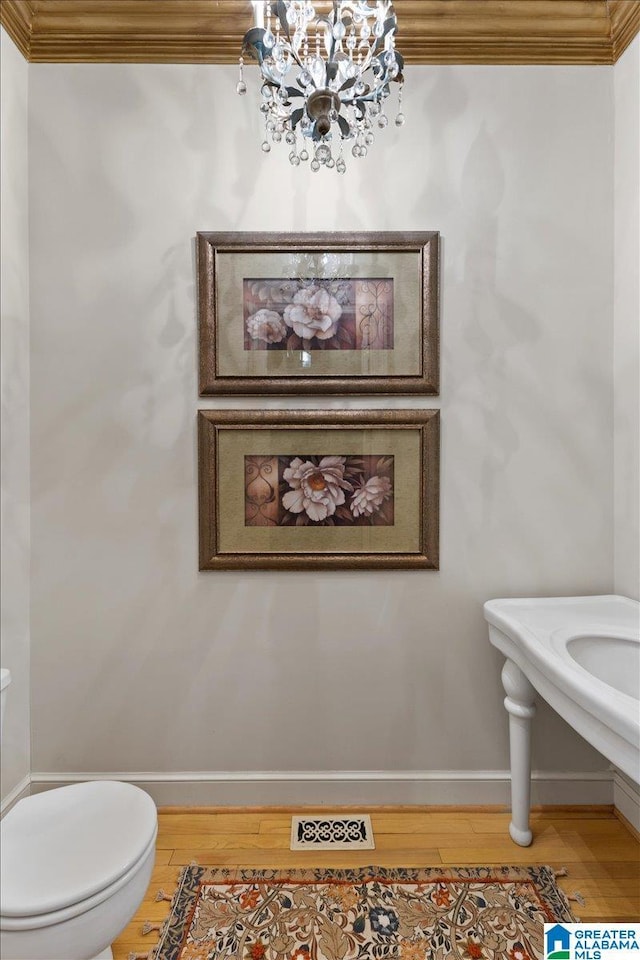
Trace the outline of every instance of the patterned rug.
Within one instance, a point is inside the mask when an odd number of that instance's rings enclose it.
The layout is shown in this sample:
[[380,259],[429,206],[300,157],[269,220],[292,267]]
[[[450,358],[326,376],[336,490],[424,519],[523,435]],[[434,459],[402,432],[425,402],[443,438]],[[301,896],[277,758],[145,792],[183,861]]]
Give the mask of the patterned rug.
[[556,885],[554,873],[547,867],[393,869],[371,868],[354,870],[256,871],[189,867],[184,869],[155,953],[156,960],[449,960],[536,960],[543,956],[543,922],[573,920],[565,898]]

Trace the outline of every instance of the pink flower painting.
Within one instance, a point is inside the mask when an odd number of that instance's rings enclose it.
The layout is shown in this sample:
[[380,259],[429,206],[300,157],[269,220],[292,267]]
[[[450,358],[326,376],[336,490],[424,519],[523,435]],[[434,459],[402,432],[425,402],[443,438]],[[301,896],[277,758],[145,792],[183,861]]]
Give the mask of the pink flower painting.
[[392,526],[394,522],[394,457],[382,455],[357,456],[353,455],[301,455],[295,456],[245,456],[245,526]]
[[257,278],[243,280],[244,350],[277,350],[282,351],[321,350],[392,350],[394,343],[394,281],[390,278],[323,279],[276,279]]

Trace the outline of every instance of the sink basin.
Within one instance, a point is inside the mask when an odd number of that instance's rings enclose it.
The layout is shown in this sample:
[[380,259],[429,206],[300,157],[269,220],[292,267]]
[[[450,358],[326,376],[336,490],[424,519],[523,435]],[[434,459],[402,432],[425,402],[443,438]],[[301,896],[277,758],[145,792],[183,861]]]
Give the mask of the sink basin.
[[578,665],[594,677],[623,694],[640,700],[640,644],[632,639],[607,636],[577,636],[569,639],[566,643],[567,653]]

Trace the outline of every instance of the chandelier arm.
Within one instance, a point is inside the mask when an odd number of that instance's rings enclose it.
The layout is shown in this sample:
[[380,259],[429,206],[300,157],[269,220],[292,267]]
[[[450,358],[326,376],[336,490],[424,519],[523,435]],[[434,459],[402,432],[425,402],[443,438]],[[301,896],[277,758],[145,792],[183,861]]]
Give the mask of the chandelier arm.
[[382,53],[383,51],[382,42],[385,36],[379,37],[374,36],[374,43],[370,49],[369,56],[369,63],[373,62],[373,59],[379,55],[378,50]]
[[330,58],[333,61],[335,57],[337,41],[337,38],[335,34],[335,29],[337,24],[339,20],[339,4],[338,0],[333,0],[333,13],[334,21],[333,19],[332,38],[332,44]]
[[301,70],[304,69],[304,65],[297,55],[293,48],[292,44],[288,44],[289,48],[287,51],[293,56],[293,58]]
[[[329,55],[329,62],[335,62],[336,48],[337,40],[335,36],[334,29],[332,29],[331,34],[331,47]],[[337,21],[334,20],[334,28]]]
[[276,7],[276,15],[289,42],[291,42],[291,36],[288,22],[286,16],[286,8],[283,0],[277,0]]

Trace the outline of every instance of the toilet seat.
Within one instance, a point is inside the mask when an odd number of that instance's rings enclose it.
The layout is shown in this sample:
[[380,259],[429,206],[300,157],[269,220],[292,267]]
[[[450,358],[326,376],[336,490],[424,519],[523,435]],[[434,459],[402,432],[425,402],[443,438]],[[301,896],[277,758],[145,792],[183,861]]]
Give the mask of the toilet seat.
[[61,788],[24,799],[9,812],[0,825],[2,833],[0,852],[1,856],[0,911],[3,929],[24,929],[61,921],[82,913],[111,896],[126,883],[155,845],[157,819],[156,806],[147,794],[129,784],[110,781],[95,781]]
[[122,876],[115,882],[87,899],[78,902],[60,910],[39,915],[6,917],[0,915],[0,932],[25,932],[34,931],[40,928],[51,928],[81,916],[115,897],[121,889],[131,882],[139,871],[147,867],[146,861],[151,858],[150,870],[155,858],[155,845],[156,833],[153,837],[140,859]]

